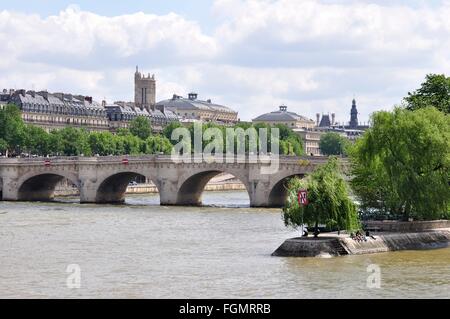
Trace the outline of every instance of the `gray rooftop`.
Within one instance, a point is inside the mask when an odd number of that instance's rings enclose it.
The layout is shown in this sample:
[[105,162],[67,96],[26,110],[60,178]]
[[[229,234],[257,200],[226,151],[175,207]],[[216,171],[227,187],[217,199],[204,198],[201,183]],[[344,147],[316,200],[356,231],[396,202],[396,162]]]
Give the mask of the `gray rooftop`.
[[255,121],[309,121],[313,123],[315,122],[312,120],[300,115],[296,113],[287,111],[287,106],[282,105],[284,106],[280,106],[279,110],[268,113],[263,114],[252,120]]
[[175,95],[170,99],[160,101],[155,104],[174,110],[207,110],[219,112],[232,113],[237,113],[237,112],[226,106],[221,105],[213,103],[209,100],[208,101],[198,100],[197,98],[197,94],[189,93],[189,98],[185,98],[181,96]]

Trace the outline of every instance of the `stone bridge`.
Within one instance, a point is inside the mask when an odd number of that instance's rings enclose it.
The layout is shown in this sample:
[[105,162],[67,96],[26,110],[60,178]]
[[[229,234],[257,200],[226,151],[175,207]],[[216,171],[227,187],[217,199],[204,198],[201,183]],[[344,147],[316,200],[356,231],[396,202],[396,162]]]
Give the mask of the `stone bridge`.
[[200,159],[194,162],[195,158],[189,163],[173,161],[170,156],[154,155],[147,156],[70,157],[42,158],[6,158],[0,159],[0,192],[2,200],[21,201],[48,201],[53,199],[55,187],[60,180],[67,179],[79,189],[81,203],[119,203],[124,201],[125,192],[129,182],[139,175],[153,181],[159,192],[161,205],[201,205],[201,197],[204,187],[211,178],[220,173],[225,172],[233,175],[245,185],[250,199],[250,206],[275,207],[283,205],[286,198],[285,182],[292,176],[303,176],[311,172],[318,166],[326,162],[326,158],[316,157],[301,157],[283,156],[279,157],[279,166],[277,172],[270,174],[261,174],[261,168],[270,164],[258,162],[253,163],[232,161],[234,163],[209,163]]

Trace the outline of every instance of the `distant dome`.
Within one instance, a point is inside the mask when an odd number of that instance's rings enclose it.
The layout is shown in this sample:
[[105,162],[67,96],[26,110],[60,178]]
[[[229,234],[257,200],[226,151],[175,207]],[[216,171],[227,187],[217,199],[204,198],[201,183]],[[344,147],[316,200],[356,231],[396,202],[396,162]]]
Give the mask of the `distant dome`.
[[280,106],[278,111],[275,111],[268,113],[263,114],[252,120],[255,121],[288,121],[310,121],[314,123],[313,121],[305,117],[293,112],[288,112],[287,110],[287,106],[283,105],[281,106]]
[[158,105],[163,106],[167,108],[179,110],[206,110],[219,112],[230,113],[235,113],[237,112],[226,106],[221,105],[212,103],[211,100],[204,101],[197,99],[197,93],[189,93],[188,98],[180,97],[182,96],[175,95],[170,99],[160,101],[155,104]]

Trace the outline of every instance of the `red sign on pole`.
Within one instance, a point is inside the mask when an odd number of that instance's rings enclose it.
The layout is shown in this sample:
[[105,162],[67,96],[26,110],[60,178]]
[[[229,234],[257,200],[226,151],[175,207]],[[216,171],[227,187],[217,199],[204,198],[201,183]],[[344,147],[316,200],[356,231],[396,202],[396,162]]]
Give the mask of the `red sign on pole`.
[[122,159],[122,164],[127,165],[128,165],[129,162],[128,159],[124,158],[126,159]]
[[47,160],[44,160],[44,166],[50,166],[51,165],[51,161],[49,159],[45,159]]
[[299,204],[304,206],[308,205],[307,190],[303,189],[298,191],[298,202]]

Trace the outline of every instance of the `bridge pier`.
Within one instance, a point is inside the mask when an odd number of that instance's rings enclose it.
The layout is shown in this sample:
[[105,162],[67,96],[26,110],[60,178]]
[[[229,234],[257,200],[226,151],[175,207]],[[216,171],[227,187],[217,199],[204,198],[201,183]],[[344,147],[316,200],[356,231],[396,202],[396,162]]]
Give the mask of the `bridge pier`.
[[268,181],[264,181],[252,180],[250,183],[251,191],[249,192],[250,204],[251,207],[269,207],[269,197],[267,192],[266,187],[268,187]]
[[159,191],[160,199],[160,204],[163,205],[178,205],[177,201],[178,191],[178,186],[176,181],[172,181],[167,178],[159,178],[154,182],[157,186]]
[[17,201],[18,199],[18,189],[14,180],[8,177],[4,177],[3,179],[2,177],[2,200],[9,201]]

